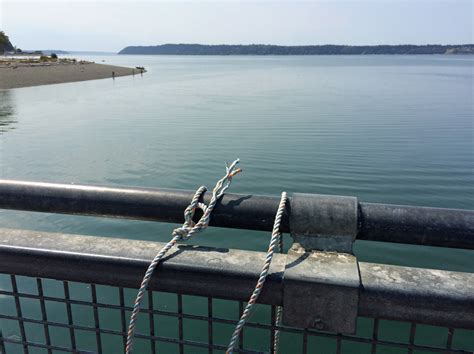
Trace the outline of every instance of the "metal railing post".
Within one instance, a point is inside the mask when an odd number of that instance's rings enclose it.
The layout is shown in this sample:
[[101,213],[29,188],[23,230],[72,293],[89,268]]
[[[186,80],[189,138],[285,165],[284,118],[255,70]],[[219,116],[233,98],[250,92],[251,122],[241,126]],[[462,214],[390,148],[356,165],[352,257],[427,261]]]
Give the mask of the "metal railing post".
[[288,253],[284,278],[283,301],[284,305],[283,322],[286,325],[330,331],[340,333],[355,333],[358,313],[359,291],[361,283],[357,259],[352,252],[352,247],[358,231],[358,205],[357,198],[294,193],[292,198],[290,218],[290,231],[294,242]]

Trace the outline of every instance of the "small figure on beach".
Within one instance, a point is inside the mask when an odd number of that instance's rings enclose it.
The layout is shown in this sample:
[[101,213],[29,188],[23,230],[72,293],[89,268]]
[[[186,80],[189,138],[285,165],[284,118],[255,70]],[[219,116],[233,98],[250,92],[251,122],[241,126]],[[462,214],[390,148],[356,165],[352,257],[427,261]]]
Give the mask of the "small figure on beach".
[[143,66],[142,66],[136,66],[136,70],[137,68],[140,72],[140,73],[142,77],[145,69]]
[[112,77],[114,81],[115,79],[115,73],[116,72],[112,71]]

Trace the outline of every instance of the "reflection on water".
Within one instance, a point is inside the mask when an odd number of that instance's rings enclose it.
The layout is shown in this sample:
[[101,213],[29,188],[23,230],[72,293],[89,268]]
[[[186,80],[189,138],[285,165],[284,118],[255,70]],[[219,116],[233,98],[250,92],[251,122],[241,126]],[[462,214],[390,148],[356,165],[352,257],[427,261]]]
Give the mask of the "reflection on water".
[[15,108],[11,91],[0,91],[0,135],[10,130],[14,129],[17,122],[15,115]]

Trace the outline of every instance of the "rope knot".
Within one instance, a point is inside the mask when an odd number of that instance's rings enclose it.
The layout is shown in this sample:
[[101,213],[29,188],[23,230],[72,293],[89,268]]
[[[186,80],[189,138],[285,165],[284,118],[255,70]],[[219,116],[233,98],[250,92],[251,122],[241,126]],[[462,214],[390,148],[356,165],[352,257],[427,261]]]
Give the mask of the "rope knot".
[[187,239],[189,234],[189,232],[191,229],[190,227],[186,227],[182,226],[173,230],[173,235],[175,236],[179,236],[179,240]]

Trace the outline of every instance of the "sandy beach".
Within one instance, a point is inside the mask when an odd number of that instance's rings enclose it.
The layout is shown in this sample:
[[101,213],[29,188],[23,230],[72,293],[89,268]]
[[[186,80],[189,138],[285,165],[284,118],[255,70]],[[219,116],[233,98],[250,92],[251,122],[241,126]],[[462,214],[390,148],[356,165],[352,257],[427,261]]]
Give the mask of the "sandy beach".
[[112,79],[113,75],[116,77],[131,75],[140,75],[140,70],[135,68],[131,68],[100,64],[92,63],[54,63],[27,65],[25,64],[8,64],[0,63],[0,90],[42,85],[65,83],[109,78]]

